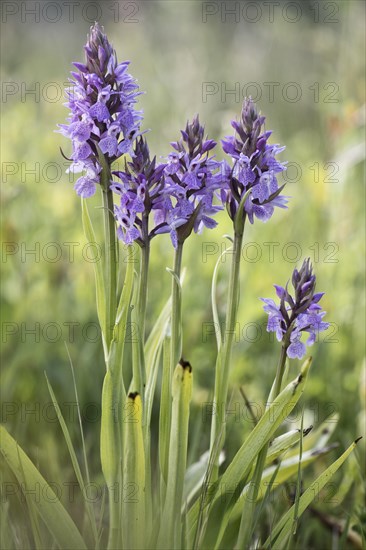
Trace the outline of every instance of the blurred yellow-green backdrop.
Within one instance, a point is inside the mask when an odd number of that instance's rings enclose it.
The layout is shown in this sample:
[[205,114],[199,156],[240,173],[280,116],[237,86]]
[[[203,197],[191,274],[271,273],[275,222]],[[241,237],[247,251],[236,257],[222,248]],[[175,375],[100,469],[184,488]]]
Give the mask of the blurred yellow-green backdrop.
[[[252,401],[259,402],[266,397],[273,377],[279,346],[268,337],[260,296],[274,297],[273,283],[284,284],[303,257],[311,257],[318,280],[318,290],[327,292],[323,302],[331,326],[312,350],[314,366],[304,403],[318,422],[337,410],[341,417],[336,439],[344,445],[361,434],[365,397],[365,379],[362,375],[365,331],[364,288],[365,245],[364,206],[365,102],[364,29],[365,3],[357,0],[329,2],[291,2],[107,1],[94,2],[4,2],[2,9],[2,261],[2,373],[1,378],[2,420],[48,476],[73,473],[50,402],[44,372],[49,376],[73,433],[77,434],[77,420],[71,404],[75,401],[67,348],[74,364],[85,428],[95,476],[100,476],[98,450],[95,440],[99,419],[99,400],[104,367],[96,317],[93,267],[82,229],[79,203],[59,148],[69,155],[70,145],[55,129],[67,116],[62,93],[73,61],[83,61],[83,47],[90,24],[98,18],[116,49],[120,60],[131,60],[130,70],[146,93],[140,99],[152,154],[165,157],[170,151],[169,142],[177,139],[188,118],[198,112],[209,136],[217,140],[231,133],[230,120],[239,114],[243,95],[252,95],[267,118],[266,127],[274,131],[272,141],[287,145],[281,159],[289,161],[287,194],[292,197],[287,211],[278,210],[268,224],[247,225],[243,253],[240,308],[231,382],[234,393],[241,384]],[[223,235],[231,233],[231,224],[223,211],[217,229],[189,237],[182,262],[186,270],[183,301],[184,353],[193,365],[195,382],[191,444],[193,455],[207,450],[208,434],[200,423],[200,404],[209,399],[214,380],[215,344],[211,323],[210,290],[212,272],[221,251],[230,244]],[[172,249],[168,236],[154,240],[150,275],[147,328],[151,326],[169,295]],[[228,269],[228,261],[222,264],[218,292],[220,308],[224,309]],[[228,453],[242,437],[242,427],[237,425],[230,432]],[[98,196],[89,201],[97,228],[101,216]]]

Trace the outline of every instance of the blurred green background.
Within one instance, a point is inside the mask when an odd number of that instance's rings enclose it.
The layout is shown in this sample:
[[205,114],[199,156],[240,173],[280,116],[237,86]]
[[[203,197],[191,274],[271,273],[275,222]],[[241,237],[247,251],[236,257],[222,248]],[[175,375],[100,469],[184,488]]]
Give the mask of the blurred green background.
[[[267,118],[266,127],[274,131],[272,142],[287,145],[281,159],[289,161],[287,194],[292,197],[287,211],[278,210],[268,224],[247,225],[243,255],[237,341],[234,352],[231,382],[234,398],[240,399],[238,389],[241,384],[250,400],[261,404],[266,397],[274,376],[279,346],[268,337],[260,296],[274,297],[273,283],[285,284],[295,265],[310,255],[317,275],[318,289],[327,293],[322,302],[331,326],[311,351],[314,358],[313,370],[303,403],[316,424],[337,410],[341,419],[334,439],[344,446],[362,433],[365,406],[364,343],[365,326],[364,259],[365,255],[364,212],[365,99],[364,30],[365,5],[362,1],[272,3],[167,1],[154,2],[71,2],[67,8],[63,2],[4,2],[2,30],[2,288],[2,371],[1,378],[2,420],[49,479],[72,479],[72,467],[48,395],[44,372],[48,375],[73,433],[76,447],[80,447],[72,381],[66,344],[74,365],[93,477],[101,480],[96,435],[99,428],[99,399],[104,370],[101,342],[97,334],[93,272],[81,225],[80,202],[73,190],[59,146],[69,155],[71,145],[54,129],[67,118],[62,91],[74,61],[82,61],[86,35],[93,19],[100,19],[121,60],[130,59],[130,70],[146,93],[140,100],[152,154],[165,157],[188,119],[198,112],[210,138],[218,140],[231,133],[230,120],[239,114],[244,93],[252,95]],[[183,301],[184,331],[184,353],[194,367],[194,388],[190,461],[208,449],[208,425],[201,424],[201,404],[210,399],[214,381],[215,339],[205,332],[211,320],[210,295],[211,276],[220,251],[230,244],[223,235],[232,233],[230,221],[222,212],[217,229],[192,236],[186,244],[183,265],[187,268]],[[150,275],[147,328],[151,327],[170,293],[170,277],[165,268],[172,265],[172,248],[167,235],[154,240]],[[230,423],[227,451],[231,456],[251,425],[234,419]],[[221,265],[218,295],[220,312],[224,311],[229,261]],[[97,228],[101,217],[99,196],[89,202]],[[293,373],[300,366],[293,361]]]

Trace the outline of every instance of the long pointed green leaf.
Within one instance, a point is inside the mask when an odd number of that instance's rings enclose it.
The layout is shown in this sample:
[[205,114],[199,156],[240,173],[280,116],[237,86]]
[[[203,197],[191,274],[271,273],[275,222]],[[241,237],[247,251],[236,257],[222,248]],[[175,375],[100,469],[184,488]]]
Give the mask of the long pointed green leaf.
[[[35,545],[36,548],[44,548],[44,545],[42,541],[42,537],[39,523],[37,511],[32,498],[28,491],[25,491],[25,497],[28,510],[30,518],[31,527]],[[18,458],[23,480],[26,487],[26,480],[24,470],[21,461],[18,447]]]
[[[0,426],[0,448],[5,460],[17,479],[19,484],[24,483],[26,484],[25,490],[29,491],[29,495],[33,491],[32,497],[35,507],[60,548],[63,549],[86,550],[86,545],[77,527],[51,488],[32,462],[3,426]],[[48,495],[46,499],[41,495]],[[36,498],[37,494],[42,497]]]
[[[229,510],[240,496],[240,486],[248,475],[260,450],[273,435],[280,425],[291,412],[303,393],[311,362],[309,358],[303,365],[300,375],[288,385],[268,407],[266,411],[243,444],[226,470],[218,481],[212,492],[213,495],[208,513],[213,518],[219,513],[223,514],[225,506]],[[195,532],[199,510],[199,506],[196,502],[189,512],[190,535]],[[218,535],[217,530],[218,525],[215,519],[210,520],[213,529],[209,529],[207,534],[212,537],[208,544],[214,547]]]
[[[274,465],[264,470],[260,485],[258,492],[257,502],[263,499],[267,495],[286,481],[295,475],[298,469],[298,456],[294,456],[284,460],[279,465]],[[222,534],[223,536],[226,525],[231,525],[240,518],[242,512],[243,500],[248,493],[249,485],[246,484],[239,498],[227,516],[223,519]],[[335,446],[329,446],[322,450],[310,451],[304,453],[302,460],[302,468],[306,467],[315,461],[318,457],[326,454],[333,450]],[[219,543],[222,539],[217,539]],[[276,474],[275,478],[272,477]]]
[[[184,492],[184,504],[192,502],[194,498],[202,487],[205,477],[209,455],[209,450],[201,456],[200,460],[189,467],[186,473]],[[266,463],[269,464],[293,445],[297,443],[300,437],[300,430],[296,429],[288,432],[274,439],[269,448]],[[242,504],[241,499],[245,491],[245,487],[241,496],[235,505],[230,516],[230,520],[240,517]],[[266,474],[274,470],[270,470],[265,470],[262,480],[266,484],[269,477],[271,476]],[[220,465],[223,463],[224,457],[223,452],[220,457]],[[260,488],[259,497],[263,494]],[[263,490],[266,490],[265,485]]]
[[84,499],[87,513],[95,543],[98,544],[98,537],[96,525],[91,502],[86,497],[85,482],[80,467],[69,432],[68,428],[62,414],[52,387],[45,373],[48,389],[55,409],[68,449],[73,466],[76,477]]
[[179,363],[174,372],[172,384],[172,412],[168,467],[167,489],[163,512],[163,516],[158,541],[158,547],[169,550],[180,545],[181,539],[181,518],[180,514],[181,510],[184,481],[184,476],[186,469],[186,464],[188,441],[189,408],[192,390],[192,370],[189,363]]
[[[266,459],[266,464],[270,464],[272,462],[294,445],[299,441],[301,434],[301,430],[295,429],[297,430],[292,430],[274,439],[271,443],[269,447]],[[304,431],[304,437],[309,433],[310,429]]]
[[143,440],[142,419],[142,401],[140,395],[136,393],[132,393],[128,395],[126,403],[126,415],[124,421],[125,426],[124,435],[124,445],[123,449],[124,455],[123,487],[126,487],[127,491],[132,489],[132,495],[123,495],[122,504],[123,539],[125,548],[131,550],[143,549],[145,545],[146,530],[145,513],[145,481],[146,477],[144,444]]
[[301,374],[286,387],[268,408],[248,437],[224,473],[222,477],[214,499],[214,502],[223,495],[222,491],[228,494],[237,488],[238,484],[250,467],[258,453],[263,446],[271,437],[277,429],[290,413],[300,398],[304,390],[307,376],[311,361],[307,360],[302,367]]
[[270,536],[266,541],[263,546],[264,549],[269,548],[278,549],[282,548],[287,538],[291,533],[294,519],[297,520],[338,470],[343,464],[354,449],[359,440],[355,440],[342,455],[319,476],[308,488],[300,498],[298,504],[297,517],[294,516],[295,508],[295,503],[281,519],[276,526]]
[[[298,456],[292,456],[282,461],[275,482],[275,487],[278,487],[297,473],[299,459]],[[302,469],[314,462],[319,457],[327,454],[338,445],[335,444],[321,449],[307,451],[303,453],[302,462]],[[264,470],[258,494],[258,499],[261,499],[266,490],[266,488],[268,481],[278,466],[274,465]],[[242,496],[246,495],[246,487],[242,491]],[[239,500],[237,504],[240,504],[240,498]],[[233,512],[233,514],[236,507],[235,505]]]
[[[186,507],[194,498],[200,490],[205,479],[205,475],[207,471],[210,455],[210,451],[208,450],[200,457],[199,461],[192,464],[189,467],[186,471],[185,477],[183,497],[183,506]],[[221,466],[224,461],[224,453],[222,452],[219,458],[219,465]]]
[[[311,432],[303,441],[303,449],[304,451],[320,449],[324,448],[327,445],[330,438],[334,432],[338,422],[339,418],[339,414],[337,413],[332,415],[314,429]],[[287,457],[298,454],[298,449],[299,448],[295,447],[288,451]]]
[[171,298],[169,298],[163,308],[150,333],[145,345],[145,354],[146,360],[147,374],[148,376],[151,369],[153,364],[154,358],[156,355],[159,344],[162,340],[164,338],[166,325],[168,324],[171,312]]

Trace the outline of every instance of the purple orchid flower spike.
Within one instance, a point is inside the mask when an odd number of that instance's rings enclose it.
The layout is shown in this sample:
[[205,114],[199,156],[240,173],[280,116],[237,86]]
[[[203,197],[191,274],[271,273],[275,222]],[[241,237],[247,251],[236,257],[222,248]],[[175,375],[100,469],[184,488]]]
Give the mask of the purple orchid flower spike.
[[187,122],[186,129],[181,131],[182,137],[179,141],[170,143],[174,150],[167,158],[167,164],[164,169],[165,186],[156,205],[156,220],[157,226],[155,233],[169,233],[175,249],[180,241],[182,244],[192,231],[201,232],[204,226],[212,229],[218,223],[212,218],[222,207],[214,204],[214,197],[221,189],[227,185],[221,169],[221,163],[215,160],[213,156],[209,156],[209,152],[215,148],[216,142],[212,140],[204,139],[204,127],[200,124],[198,115],[193,118],[191,123]]
[[[294,297],[288,292],[288,283],[285,288],[274,284],[277,296],[280,300],[280,305],[276,304],[274,300],[266,298],[260,298],[265,303],[264,310],[268,315],[267,331],[276,333],[277,340],[282,342],[286,349],[287,357],[300,359],[306,354],[306,345],[310,346],[313,345],[319,332],[326,330],[329,326],[329,323],[324,322],[323,318],[326,314],[318,303],[325,293],[315,293],[316,278],[312,271],[312,267],[309,259],[304,261],[300,270],[295,269],[292,276],[292,285],[294,289]],[[305,344],[301,339],[304,332],[308,332],[309,336]]]
[[120,198],[120,204],[115,206],[115,215],[118,223],[117,236],[126,244],[130,244],[135,241],[140,245],[146,245],[155,233],[149,229],[149,216],[152,211],[160,208],[160,196],[163,189],[163,171],[166,164],[156,164],[156,156],[151,160],[148,146],[146,141],[141,135],[136,141],[131,162],[125,162],[125,170],[112,173],[119,179],[112,182],[111,188]]
[[281,163],[275,157],[286,148],[278,145],[271,145],[267,143],[272,131],[261,131],[265,121],[265,116],[260,116],[251,98],[246,98],[243,104],[240,121],[232,121],[232,125],[236,132],[235,136],[226,137],[222,142],[223,151],[231,157],[233,164],[232,168],[225,160],[223,167],[224,172],[228,180],[230,189],[225,198],[229,215],[234,220],[241,201],[247,192],[251,191],[245,200],[244,213],[248,216],[250,223],[254,223],[254,216],[264,222],[270,219],[274,211],[274,207],[286,208],[288,197],[279,196],[284,186],[279,186],[275,175],[286,169],[285,163]]
[[72,163],[68,171],[84,173],[75,183],[75,191],[84,198],[93,196],[100,181],[101,168],[100,153],[105,157],[105,161],[109,166],[124,153],[132,153],[133,142],[139,134],[142,112],[135,110],[136,97],[140,94],[135,80],[128,72],[128,61],[118,64],[115,51],[100,25],[96,23],[91,29],[85,49],[86,59],[85,64],[73,63],[78,72],[72,72],[71,86],[67,91],[68,101],[66,105],[70,110],[67,124],[59,125],[59,132],[71,139],[73,150],[71,158]]

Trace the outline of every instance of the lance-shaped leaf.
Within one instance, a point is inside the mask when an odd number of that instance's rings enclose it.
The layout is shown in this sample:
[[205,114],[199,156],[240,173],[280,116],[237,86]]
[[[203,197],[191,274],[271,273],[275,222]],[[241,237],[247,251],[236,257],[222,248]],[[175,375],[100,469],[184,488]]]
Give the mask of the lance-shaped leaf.
[[181,360],[174,372],[172,384],[172,412],[170,438],[169,447],[168,470],[166,494],[160,531],[158,541],[158,548],[170,549],[181,546],[181,511],[184,481],[186,467],[188,440],[189,411],[192,389],[192,370],[190,364]]
[[[335,413],[327,418],[327,419],[314,429],[311,432],[303,441],[303,448],[304,452],[310,450],[314,451],[318,449],[322,449],[327,446],[328,442],[330,438],[334,432],[338,422],[339,418],[339,414]],[[297,456],[299,452],[298,446],[297,446],[287,452],[286,458],[295,455]]]
[[[185,476],[184,493],[183,498],[184,500],[182,509],[192,501],[201,489],[205,479],[205,475],[208,465],[209,455],[209,451],[207,451],[201,456],[199,461],[192,464],[187,470]],[[298,442],[300,437],[300,430],[295,429],[275,438],[269,447],[268,453],[266,459],[266,464],[269,464]],[[219,462],[220,466],[224,461],[224,454],[222,451]],[[239,516],[240,514],[240,504],[239,500],[233,509],[239,508]],[[307,429],[305,435],[309,433],[310,429]]]
[[354,449],[360,438],[359,438],[349,446],[347,450],[330,466],[312,483],[299,499],[296,517],[295,516],[295,506],[294,504],[281,519],[271,533],[270,537],[266,540],[263,546],[264,549],[270,548],[275,549],[279,549],[283,548],[288,537],[292,534],[293,522],[298,520],[302,514],[342,465]]
[[[200,457],[199,461],[194,463],[190,465],[185,474],[182,510],[189,506],[190,502],[193,501],[196,496],[201,489],[205,479],[205,475],[207,471],[209,464],[210,455],[210,451],[208,450]],[[225,459],[225,455],[222,451],[219,458],[219,465],[221,466]]]
[[[264,470],[258,491],[257,502],[269,496],[270,493],[296,474],[298,470],[299,460],[299,456],[294,456],[284,460],[280,463],[272,466]],[[234,525],[236,530],[238,529],[237,523],[242,513],[243,505],[243,501],[248,494],[249,486],[250,485],[246,484],[239,498],[234,505],[222,519],[220,535],[217,540],[216,548],[220,548],[224,532],[226,537],[225,529],[231,529]],[[327,447],[304,453],[301,463],[302,469],[314,462],[318,457],[326,454],[335,448],[332,445]]]
[[233,492],[247,473],[259,451],[290,413],[300,398],[304,390],[307,376],[311,361],[309,358],[303,365],[300,375],[286,387],[269,407],[250,434],[224,473],[214,496],[213,502]]
[[[288,432],[279,436],[272,441],[269,446],[266,458],[266,465],[272,462],[294,445],[300,440],[301,430],[295,429]],[[312,426],[307,429],[303,431],[303,437],[307,436],[310,432],[312,428]]]
[[63,416],[52,387],[46,374],[46,380],[49,392],[64,436],[70,455],[76,477],[84,499],[86,510],[95,542],[98,543],[98,536],[95,518],[94,516],[92,504],[87,498],[87,496],[84,479],[81,470],[78,460],[70,435],[68,428]]
[[[229,511],[240,496],[244,481],[248,476],[256,458],[262,447],[271,439],[278,428],[291,412],[303,393],[311,361],[310,357],[303,365],[299,376],[285,387],[276,399],[268,407],[266,411],[239,450],[226,470],[218,481],[211,487],[209,492],[211,496],[206,508],[210,523],[207,533],[206,543],[213,548],[219,536],[220,524],[215,518],[224,516],[225,510]],[[191,509],[189,515],[190,536],[193,540],[200,507],[198,500]],[[222,528],[220,538],[223,533]]]
[[123,481],[122,519],[123,523],[123,535],[124,547],[132,550],[144,548],[145,546],[145,473],[145,454],[143,438],[142,421],[142,401],[140,395],[135,392],[128,395],[124,409],[124,445],[123,450],[124,458]]
[[[0,450],[6,462],[16,478],[19,484],[27,492],[27,497],[32,499],[32,505],[37,511],[55,540],[59,548],[81,550],[86,549],[86,545],[77,527],[63,506],[54,492],[29,458],[10,435],[4,427],[0,425]],[[40,490],[35,491],[36,487]]]
[[[282,461],[279,468],[277,464],[264,470],[260,485],[259,487],[257,500],[261,500],[266,493],[270,481],[275,471],[278,470],[276,477],[272,485],[272,490],[278,487],[297,473],[299,460],[299,456],[292,456]],[[338,445],[334,444],[321,449],[307,451],[303,454],[301,462],[302,469],[316,461],[318,457],[327,454]],[[240,516],[242,504],[242,500],[247,495],[248,489],[248,485],[246,485],[243,490],[239,499],[236,503],[233,509],[230,517],[230,521]]]

